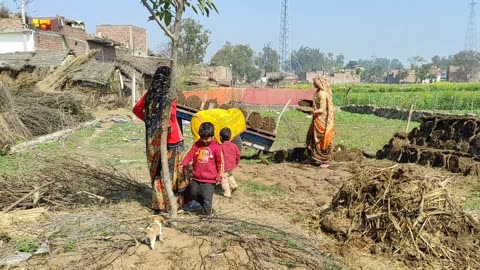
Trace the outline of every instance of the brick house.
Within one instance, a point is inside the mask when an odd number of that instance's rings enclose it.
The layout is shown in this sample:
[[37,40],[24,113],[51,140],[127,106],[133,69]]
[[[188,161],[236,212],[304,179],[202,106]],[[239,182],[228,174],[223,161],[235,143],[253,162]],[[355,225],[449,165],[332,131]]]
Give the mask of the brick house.
[[358,83],[360,83],[360,77],[356,75],[354,70],[350,70],[352,71],[338,72],[331,73],[323,71],[319,71],[307,72],[306,74],[306,78],[307,82],[312,83],[313,83],[313,79],[318,76],[323,76],[328,79],[329,83],[332,84]]
[[[96,25],[96,35],[99,37],[108,38],[121,44],[127,48],[133,55],[138,56],[148,56],[147,35],[146,29],[139,27],[131,25]],[[122,53],[120,51],[116,53]]]
[[21,18],[4,18],[0,19],[0,53],[27,52],[47,50],[64,50],[69,49],[75,54],[81,54],[89,50],[88,43],[86,39],[85,25],[81,22],[67,20],[63,17],[57,16],[55,17],[27,18],[27,27],[23,27]]

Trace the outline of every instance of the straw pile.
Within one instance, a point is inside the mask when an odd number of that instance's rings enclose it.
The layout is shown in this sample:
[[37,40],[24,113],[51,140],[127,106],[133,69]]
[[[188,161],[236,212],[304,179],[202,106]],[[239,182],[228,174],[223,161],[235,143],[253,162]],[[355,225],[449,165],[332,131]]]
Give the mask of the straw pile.
[[417,167],[396,165],[389,168],[371,170],[358,168],[353,177],[347,181],[333,199],[331,208],[321,213],[318,223],[324,231],[331,232],[344,239],[363,238],[369,243],[371,252],[386,252],[398,257],[411,267],[416,268],[445,268],[476,269],[480,268],[480,254],[477,249],[480,242],[480,225],[478,221],[464,212],[461,207],[452,197],[447,188],[449,180],[443,176],[430,173],[422,176]]
[[47,92],[48,91],[52,91],[63,90],[68,81],[73,75],[77,71],[80,69],[83,64],[87,62],[94,57],[94,55],[100,50],[91,50],[84,54],[76,57],[62,66],[58,68],[52,73],[37,84],[38,88],[43,91]]
[[30,137],[31,134],[27,128],[22,122],[13,108],[13,104],[10,95],[9,90],[0,82],[0,143],[0,149],[2,153],[8,146],[15,143],[20,140],[23,140]]
[[75,126],[79,123],[93,119],[93,116],[85,108],[79,98],[70,93],[44,93],[32,91],[28,92],[24,92],[14,97],[15,108],[14,108],[21,120],[34,136],[44,135]]

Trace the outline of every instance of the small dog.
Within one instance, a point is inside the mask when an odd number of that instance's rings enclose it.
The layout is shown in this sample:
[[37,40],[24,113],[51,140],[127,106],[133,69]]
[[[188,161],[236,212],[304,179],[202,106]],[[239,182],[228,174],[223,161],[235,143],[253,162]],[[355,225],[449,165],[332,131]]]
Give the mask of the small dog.
[[163,241],[163,234],[164,218],[160,216],[156,216],[153,220],[152,224],[146,229],[145,230],[146,234],[145,239],[146,244],[149,245],[152,250],[155,249],[155,243],[158,237],[160,241]]

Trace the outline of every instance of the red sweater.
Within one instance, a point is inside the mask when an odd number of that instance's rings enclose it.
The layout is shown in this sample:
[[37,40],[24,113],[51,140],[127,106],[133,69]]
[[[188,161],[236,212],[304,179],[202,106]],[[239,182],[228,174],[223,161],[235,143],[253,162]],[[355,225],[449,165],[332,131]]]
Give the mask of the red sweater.
[[230,141],[225,141],[222,145],[221,144],[223,153],[224,161],[224,171],[229,172],[227,171],[231,171],[237,167],[240,161],[240,153],[239,149],[237,145]]
[[[172,108],[170,114],[169,125],[171,128],[170,132],[168,133],[167,142],[169,144],[175,144],[183,140],[183,137],[180,131],[180,127],[177,120],[176,115],[176,100],[174,100],[172,104]],[[133,113],[139,118],[143,121],[145,121],[145,104],[146,94],[144,94],[141,98],[135,105],[132,110]]]
[[222,180],[221,175],[223,164],[222,149],[214,139],[208,146],[203,145],[202,141],[197,141],[192,147],[185,157],[181,164],[183,167],[193,162],[192,180],[193,179],[200,182],[212,183],[213,184]]

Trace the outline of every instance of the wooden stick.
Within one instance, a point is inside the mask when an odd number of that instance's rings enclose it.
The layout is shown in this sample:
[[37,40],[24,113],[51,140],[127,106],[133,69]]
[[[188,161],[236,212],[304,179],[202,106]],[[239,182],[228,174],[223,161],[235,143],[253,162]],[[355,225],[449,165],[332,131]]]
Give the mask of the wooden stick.
[[35,193],[39,190],[50,185],[54,183],[56,181],[50,181],[36,188],[18,200],[9,206],[5,208],[4,208],[3,212],[7,212],[16,206],[27,198]]
[[282,116],[286,110],[289,105],[291,101],[291,99],[289,99],[285,106],[283,108],[279,116],[278,116],[276,125],[275,129],[273,133],[276,134],[277,134],[277,131],[280,124],[280,120]]
[[415,98],[415,100],[412,104],[409,111],[407,123],[405,132],[409,133],[409,127],[413,111],[415,107],[416,103],[417,100]]

